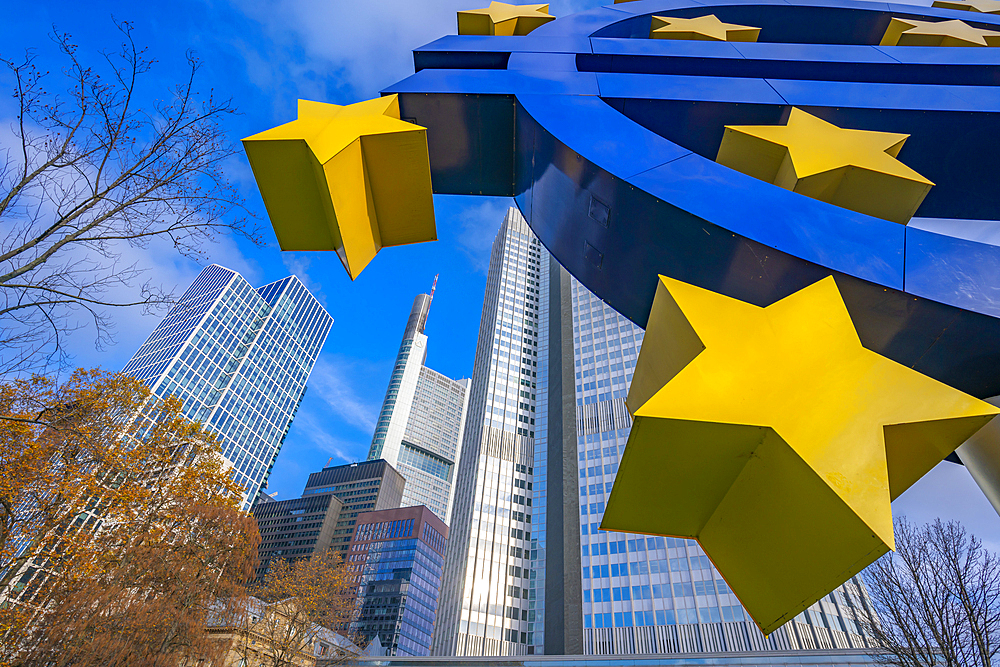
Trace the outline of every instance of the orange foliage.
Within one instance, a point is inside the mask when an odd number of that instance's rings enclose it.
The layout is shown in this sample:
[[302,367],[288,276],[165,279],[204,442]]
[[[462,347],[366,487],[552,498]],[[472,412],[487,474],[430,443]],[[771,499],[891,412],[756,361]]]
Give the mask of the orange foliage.
[[243,489],[232,480],[212,435],[182,416],[177,398],[158,399],[141,383],[122,375],[78,369],[64,385],[40,376],[0,384],[0,597],[0,661],[22,666],[177,665],[181,656],[217,651],[205,629],[210,617],[241,603],[255,566],[259,536],[254,519],[239,509]]
[[351,641],[349,626],[355,615],[356,587],[352,582],[352,573],[339,554],[331,550],[308,559],[271,561],[265,580],[252,587],[247,609],[237,620],[233,651],[248,664],[264,667],[291,667],[316,664],[314,648],[319,641],[332,639],[332,631],[340,635],[332,645],[327,660],[352,657],[358,651]]

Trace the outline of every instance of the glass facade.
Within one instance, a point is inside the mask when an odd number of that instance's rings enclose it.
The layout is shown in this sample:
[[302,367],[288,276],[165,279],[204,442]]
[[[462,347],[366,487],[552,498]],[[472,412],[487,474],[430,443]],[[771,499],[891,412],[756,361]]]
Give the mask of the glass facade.
[[224,458],[233,466],[235,478],[246,490],[243,507],[247,509],[263,487],[305,392],[307,380],[334,320],[294,275],[255,289],[240,274],[215,264],[205,268],[122,371],[146,383],[157,396],[172,394],[183,400],[185,417],[200,421],[219,436]]
[[546,302],[540,283],[546,254],[517,211],[511,208],[494,240],[475,360],[452,519],[452,545],[447,554],[440,615],[434,636],[434,655],[516,655],[529,653],[536,621],[537,590],[532,587],[531,549],[536,542],[533,506],[534,454],[536,432],[539,330],[539,312]]
[[351,629],[364,637],[366,645],[378,636],[387,656],[426,656],[430,654],[431,639],[436,616],[444,555],[446,548],[448,529],[426,506],[417,506],[360,514],[347,557],[358,585],[358,616]]
[[424,330],[433,295],[421,294],[415,298],[376,426],[369,454],[369,460],[382,458],[390,462],[407,479],[402,506],[427,505],[442,521],[449,522],[454,490],[454,479],[466,415],[469,381],[451,379],[425,366],[428,337]]
[[501,660],[478,659],[461,657],[431,658],[387,658],[362,657],[353,662],[360,667],[579,667],[800,667],[855,667],[885,664],[877,658],[870,656],[864,650],[852,649],[828,650],[799,650],[765,654],[757,653],[735,653],[691,654],[668,656],[617,655],[613,656],[583,656],[571,655],[535,656],[528,658],[505,658]]

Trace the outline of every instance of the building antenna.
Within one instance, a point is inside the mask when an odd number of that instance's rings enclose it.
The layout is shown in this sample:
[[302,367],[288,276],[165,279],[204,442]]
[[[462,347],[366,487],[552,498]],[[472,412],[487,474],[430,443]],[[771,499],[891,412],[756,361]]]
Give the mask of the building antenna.
[[426,326],[426,321],[429,316],[429,312],[433,299],[436,289],[437,281],[438,283],[439,274],[436,274],[434,278],[430,292],[424,317],[421,330],[422,332]]

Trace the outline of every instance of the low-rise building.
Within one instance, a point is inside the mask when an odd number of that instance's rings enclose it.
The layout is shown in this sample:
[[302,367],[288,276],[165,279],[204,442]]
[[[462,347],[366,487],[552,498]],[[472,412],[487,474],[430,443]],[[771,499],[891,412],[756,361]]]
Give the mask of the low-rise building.
[[351,633],[365,645],[377,638],[388,656],[429,656],[437,607],[448,528],[428,507],[423,505],[359,514],[347,558],[358,585],[358,617],[351,627]]

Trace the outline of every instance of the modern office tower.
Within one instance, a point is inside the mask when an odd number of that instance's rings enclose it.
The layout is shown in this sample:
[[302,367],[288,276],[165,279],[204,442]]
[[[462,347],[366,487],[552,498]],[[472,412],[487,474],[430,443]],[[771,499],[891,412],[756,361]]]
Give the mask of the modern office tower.
[[509,211],[494,242],[469,401],[469,408],[433,651],[434,655],[617,654],[726,650],[771,650],[784,648],[862,645],[849,605],[864,602],[863,588],[854,580],[765,641],[694,541],[602,532],[598,528],[632,422],[624,403],[643,332],[591,294],[548,256],[515,209]]
[[541,282],[548,268],[547,255],[515,208],[509,211],[493,243],[470,393],[468,414],[459,464],[451,526],[451,544],[446,557],[439,616],[433,646],[434,655],[524,655],[533,643],[536,614],[530,559],[534,535],[538,526],[537,507],[532,506],[536,433],[545,426],[536,422],[539,374],[543,366],[539,353],[539,312],[547,307],[547,296]]
[[309,475],[302,497],[306,499],[314,496],[332,494],[343,504],[333,529],[329,547],[346,554],[359,515],[371,511],[399,508],[406,481],[386,460],[375,460],[323,468]]
[[248,508],[263,487],[306,388],[306,382],[334,320],[294,275],[255,289],[238,273],[214,264],[205,268],[125,367],[123,372],[145,382],[158,397],[173,393],[184,402],[184,416],[201,422],[218,435],[225,459],[233,465],[236,479],[246,490],[243,508]]
[[297,560],[310,557],[315,553],[323,553],[331,546],[344,503],[332,492],[305,495],[299,498],[277,501],[262,493],[250,511],[256,520],[261,538],[259,549],[259,562],[256,573],[258,580],[265,575],[272,560],[277,559]]
[[377,423],[369,454],[369,460],[382,458],[390,462],[407,480],[401,506],[426,505],[443,521],[449,522],[454,488],[454,478],[465,421],[469,379],[453,380],[425,366],[428,337],[424,332],[437,281],[436,276],[431,293],[417,295],[413,304]]
[[426,505],[363,513],[359,516],[348,554],[348,562],[357,573],[359,616],[350,629],[365,638],[365,646],[377,636],[387,656],[426,656],[430,654],[431,638],[437,609],[443,561],[448,535],[448,527]]

